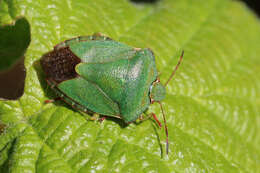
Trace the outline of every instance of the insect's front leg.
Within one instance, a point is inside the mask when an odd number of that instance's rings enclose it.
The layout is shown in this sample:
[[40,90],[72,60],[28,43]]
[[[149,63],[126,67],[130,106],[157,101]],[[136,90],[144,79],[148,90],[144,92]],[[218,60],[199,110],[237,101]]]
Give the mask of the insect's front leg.
[[155,113],[150,113],[147,117],[143,117],[142,114],[139,118],[140,121],[144,121],[149,119],[152,118],[153,118],[161,129],[162,126],[160,122]]

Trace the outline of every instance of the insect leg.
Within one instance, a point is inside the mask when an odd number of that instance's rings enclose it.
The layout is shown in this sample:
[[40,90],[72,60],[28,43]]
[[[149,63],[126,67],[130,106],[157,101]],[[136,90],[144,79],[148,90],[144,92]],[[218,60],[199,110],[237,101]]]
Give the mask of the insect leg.
[[44,102],[45,104],[52,103],[54,102],[62,99],[62,97],[57,97],[57,98],[46,100]]
[[150,113],[147,117],[140,116],[139,119],[140,121],[144,121],[149,119],[152,118],[153,118],[161,129],[162,126],[156,115],[154,113]]
[[99,119],[100,123],[101,123],[108,117],[104,116],[100,118]]
[[107,117],[108,116],[104,116],[100,117],[100,114],[95,113],[91,116],[90,120],[93,121],[100,121],[101,124]]
[[90,120],[92,121],[96,121],[100,119],[100,115],[96,113],[95,113],[91,116]]
[[156,115],[157,114],[151,113],[151,115],[152,115],[154,119],[157,123],[161,129],[162,126]]

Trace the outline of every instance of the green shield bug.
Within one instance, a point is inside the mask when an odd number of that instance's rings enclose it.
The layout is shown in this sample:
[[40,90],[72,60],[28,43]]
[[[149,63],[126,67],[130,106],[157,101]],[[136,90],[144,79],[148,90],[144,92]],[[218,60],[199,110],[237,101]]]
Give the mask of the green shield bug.
[[[92,112],[106,116],[120,118],[126,123],[130,123],[140,118],[142,113],[148,109],[149,105],[155,102],[159,103],[163,115],[166,138],[166,152],[168,155],[168,133],[165,115],[160,101],[164,99],[166,92],[165,87],[172,78],[179,66],[183,56],[183,51],[177,65],[165,85],[161,85],[155,63],[155,57],[150,49],[145,49],[135,48],[113,40],[100,34],[95,34],[91,36],[83,36],[67,40],[55,46],[53,51],[49,52],[42,57],[40,61],[46,77],[47,82],[56,93],[58,97],[78,110],[85,112]],[[161,125],[153,112],[152,115],[161,128]]]

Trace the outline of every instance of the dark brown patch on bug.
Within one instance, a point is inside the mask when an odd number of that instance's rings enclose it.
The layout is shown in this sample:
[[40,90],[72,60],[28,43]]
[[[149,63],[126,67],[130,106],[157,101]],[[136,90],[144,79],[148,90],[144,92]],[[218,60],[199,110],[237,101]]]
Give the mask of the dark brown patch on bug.
[[63,82],[61,81],[72,79],[78,76],[75,70],[75,66],[82,61],[68,48],[70,47],[63,47],[65,48],[60,48],[56,50],[54,50],[46,54],[41,58],[40,62],[43,69],[46,75],[47,79],[49,79],[58,83]]

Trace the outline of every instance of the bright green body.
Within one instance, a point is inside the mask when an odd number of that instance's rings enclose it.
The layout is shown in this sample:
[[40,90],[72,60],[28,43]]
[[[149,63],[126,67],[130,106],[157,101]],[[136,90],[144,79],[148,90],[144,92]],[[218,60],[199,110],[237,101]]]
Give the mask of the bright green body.
[[56,46],[55,50],[66,46],[82,61],[78,64],[77,64],[75,69],[78,75],[76,78],[63,81],[61,83],[55,84],[56,91],[65,96],[64,100],[69,103],[84,111],[87,109],[103,115],[121,118],[127,123],[134,121],[147,109],[151,102],[149,94],[151,85],[157,79],[157,72],[155,63],[155,59],[150,49],[137,49],[115,41],[103,36],[96,36],[93,40],[93,36],[89,36],[87,37],[81,37],[66,41]]

